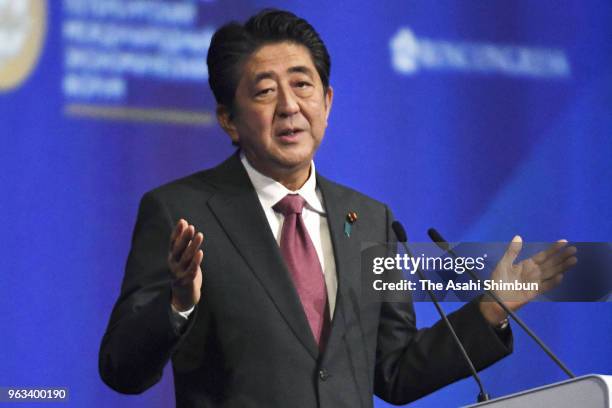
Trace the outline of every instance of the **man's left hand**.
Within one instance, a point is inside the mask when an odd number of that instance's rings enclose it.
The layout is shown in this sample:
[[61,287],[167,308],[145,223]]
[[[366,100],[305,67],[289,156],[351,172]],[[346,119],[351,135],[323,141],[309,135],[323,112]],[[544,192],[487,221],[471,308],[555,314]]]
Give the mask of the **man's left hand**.
[[[522,248],[522,239],[517,234],[512,241],[491,275],[490,279],[499,282],[537,283],[537,290],[499,290],[493,291],[511,311],[515,311],[539,295],[559,285],[563,278],[563,274],[577,262],[575,255],[577,249],[572,246],[567,247],[567,241],[563,240],[558,241],[545,250],[540,252],[533,256],[518,263],[514,263]],[[480,309],[487,321],[494,326],[499,325],[508,315],[495,301],[486,295],[480,303]]]

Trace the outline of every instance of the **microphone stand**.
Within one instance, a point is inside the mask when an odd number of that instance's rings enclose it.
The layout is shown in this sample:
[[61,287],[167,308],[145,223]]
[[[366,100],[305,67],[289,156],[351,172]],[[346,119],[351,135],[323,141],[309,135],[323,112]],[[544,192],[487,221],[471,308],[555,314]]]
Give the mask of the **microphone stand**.
[[[493,299],[537,344],[566,374],[570,378],[575,378],[576,376],[552,351],[524,322],[522,319],[506,306],[504,302],[493,291],[485,290],[485,293]],[[441,249],[450,253],[453,257],[457,258],[458,256],[450,247],[448,243],[434,228],[429,228],[428,234],[432,241],[438,245]],[[466,268],[466,270],[472,279],[479,280],[480,278],[470,269]]]
[[[490,400],[489,394],[485,390],[480,378],[468,354],[456,333],[446,314],[441,307],[433,292],[428,287],[426,290],[442,319],[448,328],[455,342],[459,348],[464,359],[468,365],[472,376],[476,381],[480,391],[477,398],[477,402],[482,402]],[[406,244],[407,238],[406,232],[401,223],[394,221],[392,227],[398,240],[402,245],[407,254],[412,258],[413,257],[412,253]],[[419,267],[415,269],[420,279],[424,280],[426,279]]]

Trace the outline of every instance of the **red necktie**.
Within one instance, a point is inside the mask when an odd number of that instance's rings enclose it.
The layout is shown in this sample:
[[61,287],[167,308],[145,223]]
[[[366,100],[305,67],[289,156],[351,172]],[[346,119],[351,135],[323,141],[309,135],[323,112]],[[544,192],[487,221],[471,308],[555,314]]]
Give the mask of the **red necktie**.
[[280,249],[290,272],[312,332],[317,343],[321,349],[329,326],[329,312],[327,306],[327,296],[324,275],[316,251],[308,233],[301,215],[306,200],[296,194],[288,194],[272,208],[285,216],[281,232]]

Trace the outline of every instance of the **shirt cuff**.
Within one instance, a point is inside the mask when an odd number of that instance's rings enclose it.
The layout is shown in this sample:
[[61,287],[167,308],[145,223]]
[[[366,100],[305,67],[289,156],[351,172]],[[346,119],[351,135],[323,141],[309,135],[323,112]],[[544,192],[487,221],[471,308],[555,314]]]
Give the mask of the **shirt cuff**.
[[174,306],[171,303],[171,317],[170,315],[172,325],[174,329],[178,332],[185,326],[190,316],[193,312],[195,308],[195,305],[189,309],[185,311],[180,311],[176,310]]

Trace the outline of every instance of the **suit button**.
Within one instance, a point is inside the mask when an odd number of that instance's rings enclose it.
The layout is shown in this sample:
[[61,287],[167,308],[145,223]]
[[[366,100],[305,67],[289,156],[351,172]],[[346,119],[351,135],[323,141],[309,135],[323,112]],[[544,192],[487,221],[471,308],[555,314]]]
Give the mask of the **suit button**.
[[319,377],[321,381],[326,381],[330,376],[330,375],[326,369],[320,369],[319,372]]

